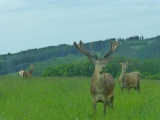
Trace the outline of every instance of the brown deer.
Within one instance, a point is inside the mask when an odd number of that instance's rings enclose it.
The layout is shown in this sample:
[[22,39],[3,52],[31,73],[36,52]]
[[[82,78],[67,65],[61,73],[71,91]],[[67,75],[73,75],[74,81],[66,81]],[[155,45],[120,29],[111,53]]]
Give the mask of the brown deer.
[[29,71],[24,71],[23,74],[23,78],[31,78],[33,73],[33,70],[35,66],[35,64],[31,65],[30,64],[30,68]]
[[104,105],[104,114],[106,114],[106,105],[108,105],[112,107],[113,109],[114,92],[114,87],[115,85],[113,77],[109,73],[105,73],[106,66],[107,62],[111,61],[111,59],[107,59],[118,47],[119,46],[119,42],[113,41],[110,42],[111,46],[109,52],[104,55],[103,58],[98,58],[94,51],[93,44],[91,44],[92,52],[92,53],[88,51],[85,49],[82,41],[80,41],[78,45],[75,41],[74,43],[75,47],[82,53],[88,57],[89,61],[95,64],[95,68],[94,73],[91,80],[90,87],[90,92],[92,96],[92,100],[94,107],[94,111],[96,111],[96,108],[97,102],[102,102]]
[[123,62],[119,61],[119,63],[122,67],[122,69],[119,79],[119,83],[123,94],[123,89],[126,88],[129,92],[131,88],[133,88],[139,92],[140,92],[140,73],[139,72],[135,72],[127,73],[126,70],[128,67],[128,63],[131,61]]

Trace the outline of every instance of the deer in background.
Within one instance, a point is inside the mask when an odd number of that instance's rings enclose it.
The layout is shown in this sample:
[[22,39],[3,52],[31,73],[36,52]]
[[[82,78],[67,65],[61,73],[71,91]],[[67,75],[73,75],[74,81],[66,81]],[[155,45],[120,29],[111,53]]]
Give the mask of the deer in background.
[[119,83],[123,94],[123,89],[126,88],[129,92],[131,88],[133,88],[139,92],[140,92],[140,73],[139,72],[135,72],[127,73],[126,70],[128,67],[128,63],[131,61],[123,62],[119,61],[119,63],[122,67],[122,69],[119,79]]
[[119,42],[113,41],[110,42],[111,46],[109,52],[104,55],[103,58],[98,58],[94,51],[93,44],[91,44],[92,52],[92,53],[88,51],[85,49],[82,41],[80,41],[78,45],[76,42],[73,43],[78,50],[82,53],[87,56],[90,62],[95,64],[95,68],[94,73],[91,80],[90,87],[90,92],[92,97],[92,101],[94,106],[94,111],[96,111],[96,108],[97,102],[102,102],[104,105],[104,114],[106,114],[106,105],[111,106],[113,109],[114,92],[114,85],[115,87],[114,79],[112,75],[108,73],[105,73],[106,66],[107,62],[111,61],[111,59],[107,59],[118,47],[119,46]]
[[33,70],[35,66],[35,64],[31,65],[28,67],[30,68],[29,71],[25,71],[23,70],[19,71],[19,75],[23,78],[31,78],[33,73]]

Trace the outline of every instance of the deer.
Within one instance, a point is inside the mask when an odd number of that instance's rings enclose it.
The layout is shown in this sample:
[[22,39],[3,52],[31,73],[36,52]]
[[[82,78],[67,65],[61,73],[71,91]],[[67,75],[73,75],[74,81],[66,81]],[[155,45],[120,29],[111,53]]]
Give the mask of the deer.
[[112,58],[107,59],[118,47],[119,46],[119,42],[117,41],[110,41],[110,46],[111,44],[110,50],[101,58],[100,58],[95,54],[93,46],[93,42],[91,45],[92,52],[90,52],[84,48],[84,45],[81,39],[78,45],[76,42],[73,43],[76,48],[82,53],[86,56],[88,57],[89,62],[90,62],[95,64],[95,67],[93,75],[91,79],[90,88],[90,92],[92,97],[92,101],[94,108],[94,114],[96,111],[96,107],[98,102],[99,102],[103,103],[104,107],[103,111],[106,116],[106,107],[108,104],[109,108],[112,108],[113,110],[114,91],[114,88],[115,84],[114,79],[112,75],[108,73],[105,73],[106,65],[107,63],[111,61]]
[[133,72],[127,73],[126,69],[128,68],[128,64],[130,61],[129,59],[127,62],[123,62],[119,61],[119,63],[122,67],[122,69],[121,73],[119,77],[119,84],[121,88],[122,93],[123,93],[123,89],[126,88],[129,92],[131,88],[133,88],[139,92],[140,92],[140,73],[138,72]]
[[23,78],[31,78],[32,77],[34,66],[37,64],[32,64],[34,65],[30,65],[29,68],[30,68],[29,71],[27,71],[23,70],[19,71],[19,75]]

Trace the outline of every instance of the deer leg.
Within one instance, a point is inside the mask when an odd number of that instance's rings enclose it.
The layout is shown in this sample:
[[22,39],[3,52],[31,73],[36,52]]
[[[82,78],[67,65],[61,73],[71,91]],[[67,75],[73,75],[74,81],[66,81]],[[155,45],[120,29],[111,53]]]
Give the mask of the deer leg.
[[136,89],[139,94],[140,92],[140,87],[138,85]]
[[96,108],[97,102],[93,97],[92,101],[94,108],[94,113],[96,113]]
[[140,93],[140,82],[138,80],[137,87],[137,92]]
[[104,115],[106,115],[106,106],[108,101],[106,100],[104,103]]
[[110,100],[110,105],[113,110],[113,105],[114,95],[113,95]]

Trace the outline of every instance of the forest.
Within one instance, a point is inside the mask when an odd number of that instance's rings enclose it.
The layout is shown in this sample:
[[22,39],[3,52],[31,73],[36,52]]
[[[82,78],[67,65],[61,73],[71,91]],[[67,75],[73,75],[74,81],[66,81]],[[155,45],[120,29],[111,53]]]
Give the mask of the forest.
[[[127,71],[129,72],[136,71],[140,72],[141,74],[141,78],[144,79],[153,79],[157,80],[160,79],[160,60],[156,59],[157,60],[147,60],[145,59],[143,60],[135,58],[127,58],[123,57],[115,56],[111,62],[106,64],[106,72],[110,73],[111,74],[115,77],[118,78],[121,72],[121,66],[119,65],[119,61],[121,61],[125,62],[129,60],[130,60]],[[94,64],[93,64],[86,60],[87,61],[81,62],[75,62],[67,64],[62,65],[58,65],[54,67],[49,66],[42,72],[41,76],[53,76],[70,77],[79,77],[77,76],[86,77],[91,77],[93,73],[94,69]]]
[[[0,55],[0,75],[4,75],[8,74],[17,73],[19,70],[24,69],[26,70],[30,64],[36,63],[35,71],[34,72],[34,76],[91,76],[95,66],[87,61],[89,60],[74,47],[76,46],[64,44],[61,44],[56,46],[50,46],[43,48],[36,49],[31,49],[12,54],[11,53]],[[160,67],[160,35],[152,38],[146,38],[145,40],[143,36],[132,36],[128,38],[124,39],[120,38],[116,39],[121,42],[120,43],[119,47],[116,52],[112,55],[113,59],[110,63],[107,64],[106,68],[106,72],[110,73],[115,77],[119,75],[121,71],[121,67],[118,63],[119,60],[124,61],[130,60],[131,62],[129,65],[128,72],[135,71],[139,71],[143,78],[155,79],[159,79]],[[94,48],[97,55],[101,57],[109,50],[110,46],[110,40],[117,40],[114,38],[109,38],[111,39],[93,41]],[[85,48],[90,51],[91,49],[91,43],[85,43]],[[75,41],[78,42],[80,41]]]

